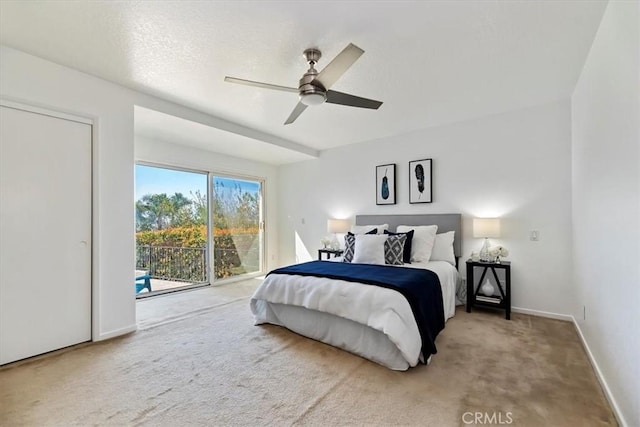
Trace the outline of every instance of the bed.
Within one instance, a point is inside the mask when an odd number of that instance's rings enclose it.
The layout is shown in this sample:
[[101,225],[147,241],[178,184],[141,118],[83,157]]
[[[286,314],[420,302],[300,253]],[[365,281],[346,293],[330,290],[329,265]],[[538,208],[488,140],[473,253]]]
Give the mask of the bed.
[[[341,263],[340,259],[329,261],[318,261],[291,266],[285,273],[275,270],[268,275],[252,296],[250,304],[256,325],[268,323],[281,326],[299,334],[351,352],[394,370],[406,370],[420,363],[428,363],[435,352],[435,339],[444,323],[455,314],[455,292],[459,279],[456,264],[461,252],[461,214],[428,214],[424,215],[356,215],[356,226],[388,224],[389,231],[396,231],[398,226],[438,225],[437,234],[453,231],[454,238],[452,243],[455,262],[439,261],[424,261],[401,265],[387,266]],[[333,274],[336,269],[340,273],[358,266],[379,278],[383,269],[391,273],[386,276],[418,275],[423,278],[429,275],[436,277],[434,284],[419,297],[426,301],[418,303],[405,295],[403,289],[365,284],[358,274],[346,278]],[[439,320],[441,327],[425,324],[425,317],[430,317],[432,322]],[[332,273],[326,276],[316,273],[326,268]],[[425,304],[432,304],[433,309],[425,309]]]

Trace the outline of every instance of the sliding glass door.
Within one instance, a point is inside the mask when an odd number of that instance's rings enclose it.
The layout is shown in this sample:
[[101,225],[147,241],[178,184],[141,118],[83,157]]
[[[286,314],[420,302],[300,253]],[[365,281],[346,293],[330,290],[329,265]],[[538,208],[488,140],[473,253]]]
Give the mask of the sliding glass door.
[[205,284],[234,277],[263,272],[263,229],[262,182],[258,180],[232,176],[223,176],[206,172],[191,171],[153,165],[137,164],[135,168],[136,176],[136,259],[135,286],[137,296]]
[[212,203],[213,263],[214,279],[224,279],[246,274],[262,272],[263,253],[262,186],[262,182],[243,178],[228,176],[212,176]]

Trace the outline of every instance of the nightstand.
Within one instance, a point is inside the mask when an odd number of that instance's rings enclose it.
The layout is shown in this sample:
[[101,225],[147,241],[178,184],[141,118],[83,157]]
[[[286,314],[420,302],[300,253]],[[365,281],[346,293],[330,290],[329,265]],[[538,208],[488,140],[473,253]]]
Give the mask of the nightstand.
[[324,249],[319,249],[318,252],[318,260],[322,260],[323,258],[323,254],[327,254],[327,259],[330,259],[332,256],[335,257],[342,255],[344,251],[339,249],[338,250],[326,248]]
[[[467,291],[466,311],[470,313],[472,307],[477,306],[486,307],[504,310],[506,319],[510,321],[511,307],[511,287],[510,262],[504,261],[498,263],[466,260],[467,281],[466,285]],[[487,296],[481,293],[481,287],[489,270],[492,274],[492,284],[497,286],[497,295],[495,291],[493,296]],[[474,279],[474,270],[477,268],[483,270],[476,286]],[[496,271],[500,269],[504,270],[505,274],[504,288]]]

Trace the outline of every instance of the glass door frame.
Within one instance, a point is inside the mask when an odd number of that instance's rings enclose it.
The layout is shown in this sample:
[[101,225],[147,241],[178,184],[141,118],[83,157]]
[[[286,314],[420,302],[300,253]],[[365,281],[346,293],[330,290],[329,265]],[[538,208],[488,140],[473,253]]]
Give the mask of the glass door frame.
[[[211,246],[212,242],[210,240],[212,225],[212,203],[210,196],[212,191],[211,186],[211,172],[206,170],[199,169],[167,164],[141,160],[134,162],[134,166],[143,166],[152,167],[182,172],[192,173],[206,176],[207,181],[206,185],[207,207],[207,232],[208,236],[205,251],[205,258],[207,262],[205,269],[205,282],[199,283],[193,283],[178,287],[164,290],[140,293],[136,295],[136,299],[140,299],[175,292],[213,285],[212,284],[212,253]],[[135,176],[134,178],[134,186],[135,184]],[[134,207],[134,214],[136,210]]]
[[[266,242],[265,211],[264,207],[265,185],[265,179],[260,177],[230,172],[223,172],[209,171],[208,185],[209,191],[208,197],[209,203],[209,268],[208,275],[210,285],[215,286],[264,275],[267,257]],[[214,189],[213,181],[214,177],[218,177],[256,182],[260,185],[259,198],[259,248],[260,252],[259,259],[260,266],[258,271],[219,279],[215,279],[215,256],[214,233],[214,227],[213,223],[214,213],[213,205]]]

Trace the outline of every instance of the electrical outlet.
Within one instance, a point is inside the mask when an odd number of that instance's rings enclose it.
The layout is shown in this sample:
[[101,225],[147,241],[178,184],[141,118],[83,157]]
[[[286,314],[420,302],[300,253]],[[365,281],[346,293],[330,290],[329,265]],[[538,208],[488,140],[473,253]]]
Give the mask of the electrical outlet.
[[301,224],[305,225],[304,224],[306,223],[305,218],[301,218]]
[[586,306],[583,306],[583,320],[586,320]]
[[538,230],[531,230],[530,233],[530,240],[533,241],[539,241],[540,235]]

